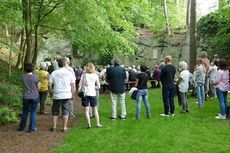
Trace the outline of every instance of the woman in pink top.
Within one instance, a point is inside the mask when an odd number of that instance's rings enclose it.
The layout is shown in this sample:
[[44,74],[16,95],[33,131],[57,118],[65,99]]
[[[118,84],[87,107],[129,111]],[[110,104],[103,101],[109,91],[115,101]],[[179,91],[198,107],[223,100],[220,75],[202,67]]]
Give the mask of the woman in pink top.
[[222,59],[218,62],[220,69],[217,71],[215,79],[216,91],[217,95],[220,105],[221,114],[218,114],[220,115],[215,117],[218,119],[226,119],[227,107],[228,107],[227,102],[227,95],[229,88],[229,72],[227,68],[228,67],[227,62],[226,60]]

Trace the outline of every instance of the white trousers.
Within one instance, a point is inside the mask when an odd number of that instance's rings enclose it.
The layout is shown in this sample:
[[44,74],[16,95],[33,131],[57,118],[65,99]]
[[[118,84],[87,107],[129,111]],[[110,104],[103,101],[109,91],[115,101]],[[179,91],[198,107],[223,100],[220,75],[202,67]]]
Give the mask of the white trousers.
[[117,94],[110,92],[111,99],[112,109],[112,117],[115,118],[116,118],[117,113],[116,111],[117,97],[118,95],[119,97],[121,108],[121,118],[122,118],[126,117],[126,113],[125,100],[125,92],[120,94]]

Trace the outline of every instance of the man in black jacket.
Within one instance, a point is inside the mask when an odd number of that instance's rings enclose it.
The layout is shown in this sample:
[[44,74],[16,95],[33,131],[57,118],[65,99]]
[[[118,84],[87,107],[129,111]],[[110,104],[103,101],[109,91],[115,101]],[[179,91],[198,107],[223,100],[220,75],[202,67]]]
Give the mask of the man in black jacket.
[[115,120],[116,118],[116,112],[117,96],[119,96],[121,108],[121,116],[118,116],[123,120],[127,119],[126,118],[126,114],[125,99],[125,92],[124,83],[126,78],[126,74],[125,69],[119,66],[120,65],[120,61],[121,60],[118,59],[114,60],[114,67],[109,67],[111,68],[107,69],[107,82],[109,83],[110,87],[110,92],[112,107],[112,115],[110,118],[111,120]]

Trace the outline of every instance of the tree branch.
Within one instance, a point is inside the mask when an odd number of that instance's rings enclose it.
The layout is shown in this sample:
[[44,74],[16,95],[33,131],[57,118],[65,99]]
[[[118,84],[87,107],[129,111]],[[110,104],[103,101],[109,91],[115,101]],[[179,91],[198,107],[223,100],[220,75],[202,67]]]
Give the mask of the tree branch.
[[62,4],[60,2],[56,4],[51,10],[46,13],[41,17],[40,22],[47,16],[55,10],[58,6],[58,5]]

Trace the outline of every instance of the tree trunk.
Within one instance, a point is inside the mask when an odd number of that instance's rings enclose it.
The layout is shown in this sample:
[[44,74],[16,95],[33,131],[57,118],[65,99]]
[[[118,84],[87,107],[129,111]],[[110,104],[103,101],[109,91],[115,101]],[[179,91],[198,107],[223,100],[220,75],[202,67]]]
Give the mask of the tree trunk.
[[190,23],[190,28],[189,26],[190,32],[190,72],[192,72],[193,73],[195,65],[196,65],[196,0],[191,0],[191,8]]
[[186,22],[187,30],[189,28],[190,22],[190,12],[191,4],[191,0],[188,0],[187,3],[187,9]]
[[12,53],[13,41],[14,29],[12,25],[11,32],[11,46],[10,51],[9,60],[8,73],[8,77],[12,76],[11,75],[11,73],[12,69],[11,71],[12,67]]
[[21,32],[21,39],[20,50],[23,52],[18,54],[18,58],[17,63],[15,67],[18,69],[20,69],[22,65],[23,62],[22,59],[24,53],[25,45],[25,29],[23,28]]
[[29,0],[23,0],[24,5],[25,19],[25,23],[26,39],[27,48],[26,52],[25,61],[23,62],[27,63],[31,63],[32,61],[32,48],[31,44],[32,46],[31,41],[32,37],[31,34],[31,30],[29,30],[30,18]]
[[166,31],[168,36],[171,35],[171,32],[168,19],[167,14],[167,7],[166,0],[163,0],[164,7],[164,11],[166,26]]
[[38,42],[39,44],[38,35],[38,25],[36,25],[35,28],[35,45],[33,58],[32,62],[35,66],[37,60],[38,50]]
[[178,9],[179,7],[179,0],[174,0],[176,5],[177,5]]

